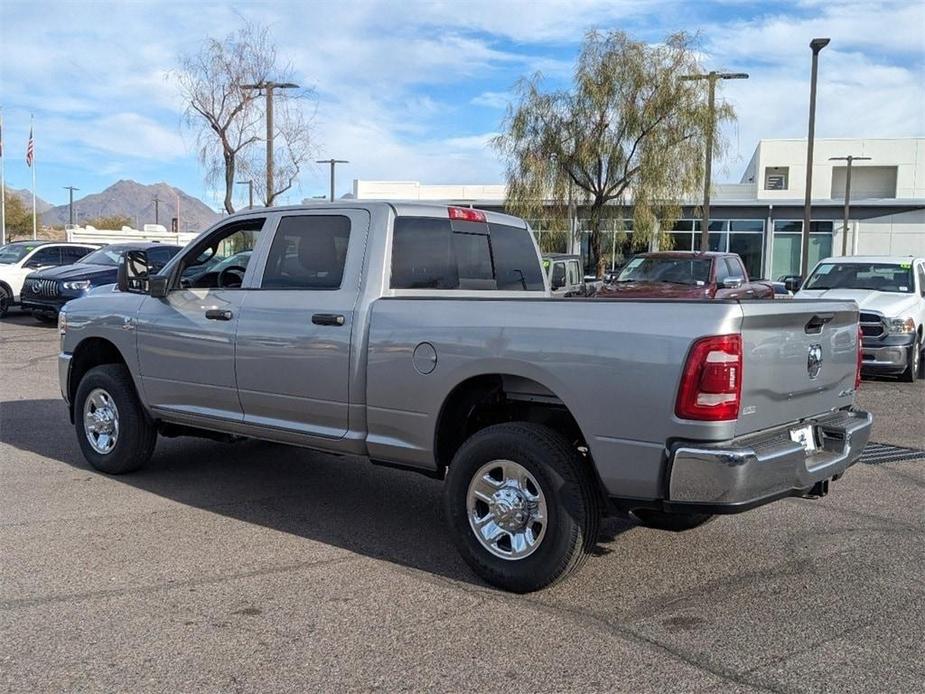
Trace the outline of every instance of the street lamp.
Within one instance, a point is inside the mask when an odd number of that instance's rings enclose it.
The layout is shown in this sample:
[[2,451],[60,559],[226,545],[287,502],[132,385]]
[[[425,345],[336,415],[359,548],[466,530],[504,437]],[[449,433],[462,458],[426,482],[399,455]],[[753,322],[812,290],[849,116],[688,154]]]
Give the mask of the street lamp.
[[346,160],[338,160],[333,158],[328,160],[317,160],[316,163],[323,164],[330,164],[330,201],[333,202],[335,195],[335,166],[339,163],[350,163]]
[[807,149],[806,184],[804,206],[804,215],[801,257],[801,276],[805,279],[808,273],[811,214],[812,176],[813,158],[816,98],[818,63],[819,52],[830,43],[830,38],[814,38],[809,45],[812,51],[811,88],[810,93],[809,115]]
[[253,209],[253,178],[245,181],[237,181],[236,183],[239,185],[248,185],[248,196],[249,202],[248,209]]
[[745,73],[728,73],[712,71],[706,74],[686,75],[680,78],[685,81],[707,80],[709,85],[708,94],[708,102],[709,116],[706,134],[706,144],[704,186],[704,193],[703,197],[701,239],[700,248],[702,252],[709,250],[710,195],[711,191],[711,181],[713,150],[715,107],[715,88],[717,80],[748,79],[749,75]]
[[266,179],[267,183],[266,202],[267,207],[272,206],[274,197],[273,166],[273,139],[274,135],[273,124],[273,93],[275,89],[289,89],[300,88],[297,84],[287,82],[282,83],[265,80],[257,83],[238,85],[243,89],[250,89],[263,90],[266,97],[266,143],[267,147],[266,162]]
[[73,227],[75,222],[73,193],[80,189],[73,186],[65,186],[64,189],[69,190],[69,226]]
[[847,240],[850,205],[851,174],[853,161],[862,161],[870,160],[870,157],[864,157],[850,155],[841,157],[830,157],[829,161],[847,161],[846,180],[844,202],[844,216],[842,236],[842,256],[847,256]]

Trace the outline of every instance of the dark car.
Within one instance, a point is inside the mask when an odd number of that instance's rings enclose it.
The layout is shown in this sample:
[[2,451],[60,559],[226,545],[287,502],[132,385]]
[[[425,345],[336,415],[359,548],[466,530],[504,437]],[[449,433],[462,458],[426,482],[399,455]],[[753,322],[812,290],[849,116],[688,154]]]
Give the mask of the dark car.
[[108,245],[85,256],[75,263],[31,273],[26,277],[21,294],[21,303],[23,310],[31,311],[38,319],[51,319],[59,312],[66,302],[82,296],[94,287],[115,283],[120,259],[125,252],[135,250],[145,250],[154,270],[164,266],[182,247],[150,242],[146,243],[128,243]]
[[634,256],[623,268],[614,280],[601,288],[594,296],[605,298],[722,299],[774,299],[775,293],[770,284],[758,281],[750,281],[740,257],[731,253],[672,251],[647,253]]

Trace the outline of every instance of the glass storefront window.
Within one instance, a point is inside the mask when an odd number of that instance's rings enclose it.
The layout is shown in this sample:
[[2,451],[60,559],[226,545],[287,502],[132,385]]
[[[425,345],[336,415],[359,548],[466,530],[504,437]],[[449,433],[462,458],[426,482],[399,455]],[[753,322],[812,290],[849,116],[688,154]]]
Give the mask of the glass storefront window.
[[[779,278],[789,275],[799,275],[801,271],[803,221],[795,220],[775,220],[771,274],[771,278]],[[820,259],[830,256],[832,252],[832,238],[834,223],[830,221],[812,221],[810,228],[809,251],[809,265],[810,270]]]

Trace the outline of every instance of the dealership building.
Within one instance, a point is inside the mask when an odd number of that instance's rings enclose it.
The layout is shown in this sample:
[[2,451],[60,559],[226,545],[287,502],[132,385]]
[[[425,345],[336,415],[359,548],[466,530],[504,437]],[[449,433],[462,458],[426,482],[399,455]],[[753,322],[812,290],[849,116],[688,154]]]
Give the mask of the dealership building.
[[[814,152],[809,264],[823,257],[842,254],[843,238],[847,255],[925,255],[925,138],[898,138],[890,139],[816,139]],[[739,184],[715,184],[711,202],[710,249],[735,252],[743,258],[752,277],[774,278],[800,273],[806,175],[806,140],[760,140]],[[353,197],[362,200],[386,199],[438,201],[500,211],[504,209],[505,185],[426,185],[413,181],[385,181],[353,180]],[[657,249],[654,240],[646,249],[632,242],[632,221],[609,220],[604,243],[608,264],[615,267],[631,252]],[[539,219],[530,221],[544,250],[581,252],[589,268],[587,232],[569,248],[568,235]],[[670,232],[674,249],[699,249],[700,227],[698,201],[684,206],[682,216]],[[833,157],[870,157],[852,164],[849,222],[845,230],[843,225],[846,162]],[[579,208],[578,228],[587,230],[587,221]]]

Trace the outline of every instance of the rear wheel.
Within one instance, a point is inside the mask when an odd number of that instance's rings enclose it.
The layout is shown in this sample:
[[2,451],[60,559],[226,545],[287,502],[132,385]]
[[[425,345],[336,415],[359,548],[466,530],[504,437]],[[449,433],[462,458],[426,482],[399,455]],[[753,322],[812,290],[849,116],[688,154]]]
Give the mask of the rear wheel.
[[650,528],[675,532],[681,532],[698,527],[712,520],[715,516],[704,513],[673,514],[652,510],[640,509],[631,514],[644,526]]
[[456,545],[463,558],[480,577],[498,587],[518,593],[534,591],[556,582],[578,568],[595,544],[600,517],[598,498],[583,458],[565,438],[547,427],[529,423],[510,423],[491,426],[475,434],[462,445],[450,465],[445,490],[446,513]]
[[109,474],[121,474],[133,471],[147,463],[153,453],[156,442],[156,429],[141,406],[130,375],[126,367],[118,364],[105,364],[89,370],[84,376],[77,389],[74,405],[75,426],[79,445],[86,460],[96,469]]

